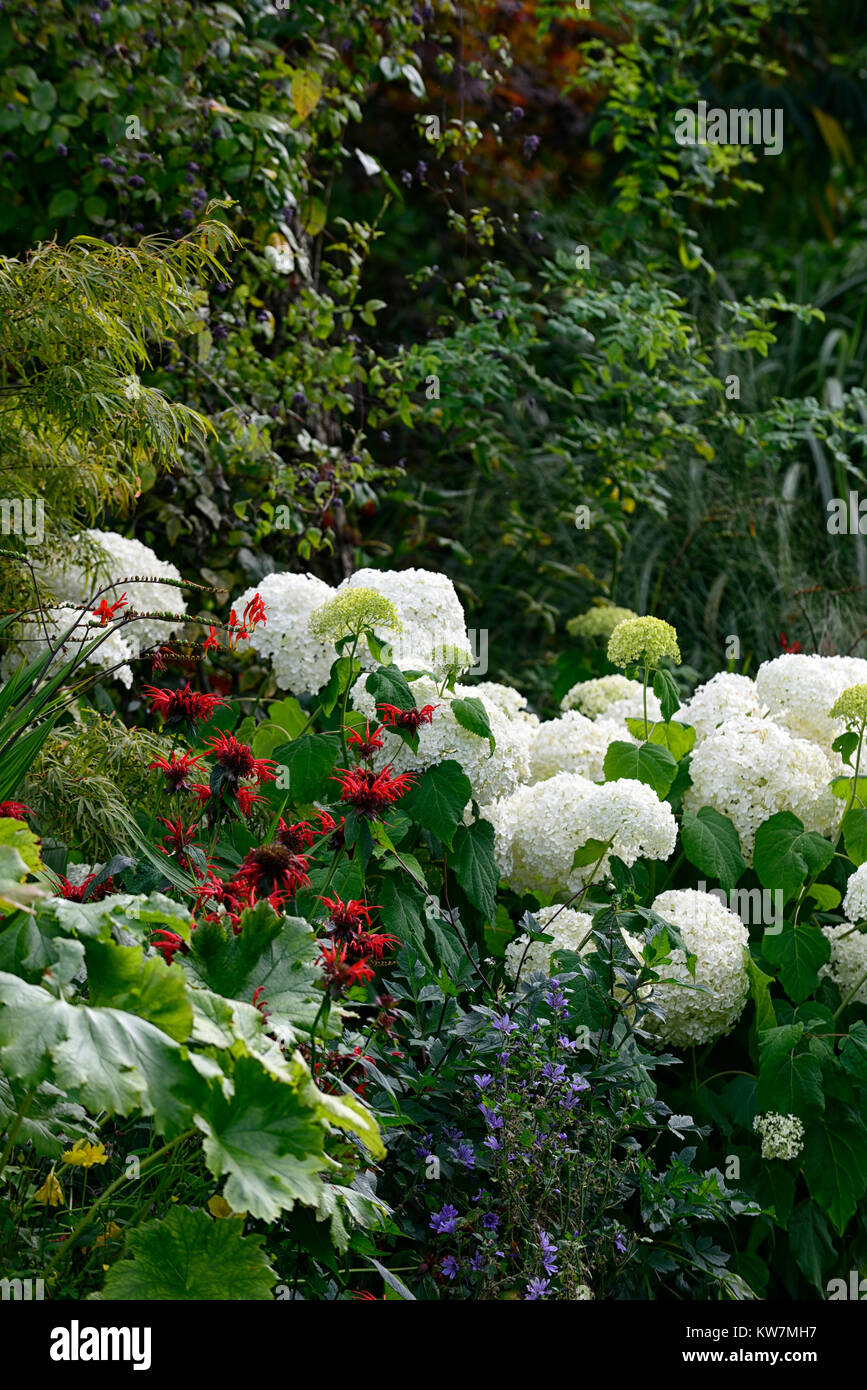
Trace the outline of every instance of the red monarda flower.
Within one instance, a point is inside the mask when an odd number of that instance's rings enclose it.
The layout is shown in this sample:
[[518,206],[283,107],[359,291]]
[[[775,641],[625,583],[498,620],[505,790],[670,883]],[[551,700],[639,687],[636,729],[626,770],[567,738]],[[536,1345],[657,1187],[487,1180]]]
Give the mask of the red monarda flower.
[[440,706],[428,704],[420,708],[404,710],[389,704],[379,704],[378,708],[386,725],[403,728],[415,733],[421,724],[432,724],[433,712]]
[[365,761],[371,759],[375,751],[383,748],[383,742],[378,727],[371,733],[368,722],[366,722],[364,736],[356,729],[349,729],[347,736],[348,743],[353,749],[359,759]]
[[95,902],[100,901],[113,891],[112,879],[107,879],[91,890],[91,886],[96,878],[96,873],[91,873],[79,884],[73,884],[65,877],[61,876],[59,889],[55,896],[74,902]]
[[23,803],[18,801],[10,800],[0,802],[0,818],[22,819],[26,816],[33,815],[33,810]]
[[374,979],[374,972],[364,959],[351,963],[347,962],[347,947],[333,943],[329,945],[321,944],[319,957],[326,979],[326,987],[331,996],[335,997],[352,987]]
[[190,870],[194,873],[201,872],[190,858],[186,851],[191,848],[201,852],[201,846],[193,843],[197,828],[195,823],[191,823],[188,827],[184,828],[181,817],[174,823],[163,817],[157,818],[167,827],[169,834],[163,837],[164,843],[157,847],[168,856],[174,855],[182,868]]
[[314,844],[316,833],[308,822],[303,822],[287,825],[281,817],[278,823],[276,838],[279,843],[294,853],[299,854]]
[[170,965],[175,954],[179,951],[183,954],[188,954],[189,948],[178,934],[168,929],[163,928],[153,932],[152,944],[163,956],[166,963]]
[[255,793],[252,787],[242,786],[237,788],[237,790],[235,794],[240,812],[245,818],[250,816],[255,803],[260,802],[266,802],[266,798]]
[[[345,839],[345,817],[341,817],[339,827],[329,813],[320,810],[317,815],[321,828],[319,833],[323,838],[328,836],[328,848],[335,852],[344,847]],[[354,846],[349,852],[351,858],[354,853]]]
[[221,734],[212,737],[205,745],[212,754],[219,765],[226,769],[233,781],[237,782],[246,777],[254,777],[258,784],[276,779],[276,763],[270,760],[256,759],[250,747],[238,742],[232,734]]
[[235,883],[246,883],[260,896],[267,896],[276,890],[293,897],[301,887],[309,887],[308,860],[277,842],[271,842],[248,852],[235,876]]
[[341,782],[341,800],[352,805],[360,816],[369,819],[375,819],[413,785],[414,773],[403,773],[394,775],[390,767],[386,766],[378,773],[359,768],[338,770],[340,775],[332,779]]
[[102,626],[106,625],[115,618],[117,612],[123,607],[128,605],[128,601],[125,593],[114,604],[108,604],[105,598],[102,599],[96,609],[92,611],[92,615],[99,618]]
[[167,723],[186,721],[195,722],[205,722],[209,720],[218,706],[223,706],[228,703],[219,696],[192,691],[188,682],[183,690],[158,689],[152,686],[142,686],[144,694],[151,698],[151,711],[159,713]]
[[357,900],[349,900],[345,902],[337,898],[329,898],[323,897],[319,899],[328,910],[330,920],[339,931],[356,932],[372,925],[370,913],[378,905],[367,905]]
[[189,780],[190,774],[199,772],[201,767],[201,758],[197,755],[186,753],[180,756],[173,752],[169,760],[162,758],[157,759],[149,765],[149,769],[162,771],[165,776],[167,790],[173,794],[181,790],[192,790]]

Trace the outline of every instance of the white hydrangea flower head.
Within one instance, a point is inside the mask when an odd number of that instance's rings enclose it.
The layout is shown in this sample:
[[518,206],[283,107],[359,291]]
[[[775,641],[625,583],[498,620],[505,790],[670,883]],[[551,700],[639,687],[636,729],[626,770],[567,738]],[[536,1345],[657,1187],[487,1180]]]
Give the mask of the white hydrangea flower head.
[[[588,802],[584,827],[586,840],[613,841],[596,878],[608,873],[609,858],[614,855],[630,866],[640,857],[656,860],[667,860],[673,852],[677,837],[677,824],[670,804],[660,800],[653,788],[634,779],[624,778],[594,786],[594,791]],[[582,872],[591,873],[591,867]]]
[[827,753],[833,741],[845,728],[844,720],[832,717],[830,712],[837,699],[847,687],[867,682],[867,660],[853,657],[785,653],[780,656],[762,664],[756,675],[756,688],[760,699],[774,721],[797,736],[821,744]]
[[474,681],[471,686],[465,686],[468,692],[481,697],[499,707],[509,718],[522,720],[534,726],[540,723],[538,716],[529,709],[527,698],[513,687],[493,681]]
[[788,1160],[798,1157],[803,1148],[805,1130],[802,1121],[793,1114],[781,1114],[776,1111],[754,1117],[753,1130],[762,1136],[762,1158]]
[[[628,778],[599,785],[576,773],[562,772],[537,784],[519,787],[513,795],[483,808],[481,813],[495,828],[495,854],[503,876],[517,892],[538,892],[543,894],[576,893],[593,877],[598,883],[607,873],[611,853],[631,865],[640,855],[652,859],[667,859],[675,847],[677,827],[670,805],[660,801],[651,787]],[[589,840],[613,841],[595,872],[593,864],[572,869],[575,851]]]
[[739,716],[761,717],[764,712],[755,683],[752,679],[736,673],[720,672],[696,689],[691,697],[673,716],[676,721],[692,726],[696,733],[696,743],[700,742],[729,719]]
[[[641,683],[618,674],[613,674],[576,683],[561,700],[561,710],[577,709],[591,720],[603,715],[608,719],[622,721],[628,717],[643,718],[643,689]],[[648,718],[655,721],[661,719],[661,705],[652,690],[647,688],[647,708]]]
[[834,770],[823,750],[814,743],[797,737],[771,720],[739,716],[725,722],[693,749],[690,768],[692,783],[684,797],[684,806],[696,812],[705,804],[728,816],[738,831],[745,860],[751,864],[756,832],[763,821],[780,811],[791,811],[801,819],[807,829],[824,834],[835,830],[843,811],[843,804],[829,789]]
[[590,935],[593,920],[590,914],[556,904],[540,908],[534,915],[541,930],[552,937],[552,942],[535,941],[529,944],[530,937],[524,932],[507,945],[505,954],[507,975],[514,980],[523,959],[522,978],[535,970],[549,975],[553,953],[558,950],[566,950],[588,954],[594,947],[595,943]]
[[[99,589],[101,598],[111,604],[126,594],[127,604],[119,613],[158,611],[174,614],[179,621],[187,611],[182,589],[157,582],[162,578],[180,581],[181,574],[173,564],[160,560],[149,546],[115,533],[92,529],[83,534],[101,553],[101,558],[91,573],[83,562],[51,560],[39,565],[39,576],[58,601],[76,605],[90,603]],[[124,663],[139,656],[141,652],[170,639],[179,622],[147,618],[119,626],[95,651],[89,663],[105,671],[123,662],[112,675],[129,688],[132,683],[132,669]],[[29,660],[46,647],[42,624],[28,620],[16,626],[12,647],[4,659],[4,674],[11,674],[24,654]],[[46,626],[53,643],[78,617],[72,608],[50,607],[46,612]],[[99,629],[98,619],[82,614],[83,620],[65,646],[66,658],[72,655],[75,649],[92,641]],[[141,576],[146,582],[127,583],[129,576]],[[21,650],[17,649],[17,639],[21,641]]]
[[848,880],[846,892],[843,901],[843,910],[848,920],[853,923],[859,923],[867,919],[867,861],[856,868],[854,872]]
[[625,725],[606,718],[590,720],[576,710],[567,710],[558,718],[541,722],[533,731],[531,747],[531,781],[538,782],[564,771],[575,772],[594,781],[602,779],[604,758],[611,743],[615,741],[634,742]]
[[233,601],[232,606],[239,615],[257,592],[260,596],[266,609],[266,620],[251,630],[248,645],[264,659],[270,660],[278,688],[295,694],[315,694],[326,684],[336,653],[331,645],[313,637],[309,630],[309,619],[312,613],[334,595],[334,590],[322,580],[308,573],[281,572],[268,575]]
[[[376,634],[391,644],[393,662],[403,670],[430,670],[439,678],[445,677],[450,670],[465,671],[472,667],[474,660],[462,606],[451,580],[446,575],[425,569],[383,570],[366,568],[356,572],[339,586],[338,593],[346,588],[363,587],[376,590],[395,606],[401,625],[400,633]],[[369,670],[377,664],[365,645],[359,652],[359,658]]]
[[867,981],[863,980],[867,972],[867,934],[853,928],[853,924],[848,921],[837,925],[826,925],[821,929],[829,942],[831,951],[830,960],[819,969],[819,977],[829,977],[837,986],[843,999],[853,995],[850,1001],[867,1005]]
[[[416,753],[395,733],[383,730],[384,748],[376,754],[375,765],[380,767],[388,763],[398,772],[426,769],[449,759],[457,761],[470,781],[474,798],[480,805],[509,795],[529,778],[532,725],[522,719],[513,720],[486,696],[477,694],[477,688],[457,684],[452,695],[447,691],[441,694],[433,679],[423,675],[409,684],[418,709],[429,704],[436,705],[431,724],[422,724],[417,731],[418,749]],[[495,742],[493,753],[489,741],[460,725],[451,709],[452,699],[476,696],[484,706]],[[365,688],[367,676],[361,676],[351,692],[352,707],[372,722],[376,719],[375,699]]]
[[571,869],[575,851],[589,836],[582,832],[589,800],[595,789],[594,784],[578,774],[565,772],[532,786],[519,786],[511,796],[499,799],[481,808],[481,815],[493,824],[495,832],[495,856],[503,878],[518,892],[538,892],[546,895],[579,891],[582,885],[580,873]]
[[696,956],[694,977],[688,972],[685,952],[678,947],[670,952],[669,963],[659,972],[680,983],[654,985],[653,996],[665,1013],[664,1022],[648,1017],[647,1026],[663,1042],[680,1048],[707,1043],[729,1032],[740,1017],[748,997],[749,983],[745,960],[749,933],[740,918],[713,895],[697,890],[666,890],[651,904],[654,912],[677,927],[688,950]]

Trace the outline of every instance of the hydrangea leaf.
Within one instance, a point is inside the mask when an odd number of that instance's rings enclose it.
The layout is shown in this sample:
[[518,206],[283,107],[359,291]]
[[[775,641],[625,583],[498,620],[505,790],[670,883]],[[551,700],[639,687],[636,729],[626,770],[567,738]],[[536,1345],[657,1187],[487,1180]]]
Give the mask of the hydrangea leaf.
[[750,995],[755,1005],[756,1014],[755,1019],[757,1033],[777,1027],[777,1019],[769,991],[773,978],[761,970],[748,951],[745,957],[750,986]]
[[125,1251],[132,1257],[118,1261],[109,1271],[103,1291],[105,1298],[127,1301],[252,1300],[269,1301],[276,1278],[261,1247],[264,1236],[243,1234],[244,1220],[239,1216],[215,1220],[200,1209],[174,1205],[162,1220],[150,1220],[127,1234]]
[[819,980],[818,971],[830,958],[830,944],[820,929],[811,922],[784,922],[781,932],[766,932],[762,941],[762,952],[770,964],[778,967],[779,979],[794,1003],[801,1003],[817,988]]
[[389,704],[401,710],[412,710],[417,707],[415,699],[406,678],[396,665],[382,666],[368,676],[365,689],[373,696],[376,705]]
[[321,1191],[321,1174],[330,1164],[324,1152],[324,1128],[316,1110],[303,1098],[306,1085],[294,1086],[272,1076],[257,1059],[243,1056],[237,1059],[233,1077],[234,1093],[230,1101],[220,1092],[211,1092],[206,1109],[195,1120],[205,1137],[204,1146],[208,1167],[215,1177],[228,1176],[223,1195],[232,1208],[272,1222],[297,1202],[316,1207]]
[[631,743],[615,741],[608,748],[603,765],[603,769],[606,781],[613,781],[623,778],[637,780],[651,786],[660,798],[664,798],[671,786],[677,771],[677,763],[668,749],[648,742],[637,747]]
[[453,760],[447,760],[428,769],[419,781],[402,798],[402,809],[421,825],[435,834],[450,850],[453,845],[454,832],[472,795],[472,786],[459,764]]
[[477,697],[459,697],[452,700],[450,708],[460,726],[478,737],[488,739],[492,754],[496,746],[496,741],[492,732],[487,711],[482,701]]
[[863,1157],[867,1144],[867,1132],[860,1119],[851,1118],[828,1120],[811,1126],[807,1130],[802,1166],[810,1194],[829,1217],[837,1233],[841,1236],[867,1191],[867,1169]]
[[842,830],[846,853],[855,865],[859,866],[867,860],[867,809],[860,807],[854,807],[845,813],[842,823]]
[[755,839],[754,866],[762,885],[767,888],[783,890],[785,901],[796,895],[808,877],[814,877],[829,865],[834,855],[833,845],[816,832],[805,830],[802,822],[792,812],[784,811],[771,816],[759,826]]
[[789,1246],[796,1265],[807,1280],[824,1295],[825,1291],[825,1272],[832,1264],[836,1256],[836,1252],[826,1217],[814,1201],[806,1200],[799,1203],[792,1213],[788,1226]]
[[655,671],[653,679],[653,691],[659,700],[664,720],[669,721],[680,706],[680,699],[677,686],[670,672],[663,668]]
[[456,831],[451,867],[457,880],[470,902],[489,920],[494,917],[496,910],[496,892],[499,879],[499,872],[494,853],[494,827],[489,821],[479,820],[468,826],[462,826]]
[[801,1118],[815,1117],[823,1111],[825,1103],[820,1065],[814,1056],[798,1049],[802,1041],[805,1026],[801,1022],[764,1030],[759,1037],[759,1055],[760,1063],[757,1094],[761,1111],[795,1115]]
[[867,1024],[860,1020],[852,1025],[848,1034],[840,1043],[840,1058],[843,1069],[858,1085],[867,1087]]
[[692,726],[672,721],[661,721],[651,725],[649,733],[646,732],[644,718],[627,717],[625,721],[630,732],[635,738],[668,748],[677,762],[690,752],[695,743],[696,734]]
[[697,868],[718,881],[727,892],[732,890],[747,867],[742,857],[739,836],[734,824],[724,815],[713,808],[704,805],[696,814],[684,811],[681,829],[682,846],[687,859]]

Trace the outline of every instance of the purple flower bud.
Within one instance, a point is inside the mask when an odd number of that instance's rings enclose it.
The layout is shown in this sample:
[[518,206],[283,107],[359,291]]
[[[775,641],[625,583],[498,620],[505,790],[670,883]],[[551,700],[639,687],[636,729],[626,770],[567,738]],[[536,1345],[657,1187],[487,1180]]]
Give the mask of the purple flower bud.
[[58,143],[56,146],[56,152],[59,157],[64,158],[68,156],[68,147],[62,143]]
[[135,189],[140,189],[144,187],[146,182],[144,178],[141,175],[135,174],[128,179],[128,186]]

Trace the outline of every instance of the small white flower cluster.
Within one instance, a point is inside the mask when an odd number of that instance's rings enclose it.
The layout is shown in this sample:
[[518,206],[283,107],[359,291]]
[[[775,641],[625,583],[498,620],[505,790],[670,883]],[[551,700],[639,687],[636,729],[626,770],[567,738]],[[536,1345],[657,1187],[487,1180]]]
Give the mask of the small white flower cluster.
[[613,741],[634,742],[625,725],[605,718],[590,720],[576,710],[567,710],[559,718],[541,722],[533,731],[531,747],[531,780],[538,783],[562,771],[575,772],[593,781],[602,780],[605,754]]
[[[390,642],[393,662],[403,670],[430,671],[441,679],[451,670],[466,671],[473,665],[473,657],[462,606],[451,580],[446,575],[425,569],[409,568],[404,570],[361,569],[339,586],[338,592],[348,587],[363,587],[375,590],[395,605],[401,624],[401,631],[396,634],[376,634]],[[365,647],[359,658],[370,670],[378,664]]]
[[828,752],[834,739],[843,731],[845,726],[842,720],[831,718],[830,711],[837,698],[848,687],[867,682],[867,660],[851,657],[786,653],[760,666],[756,676],[756,690],[760,700],[767,708],[772,719],[798,737],[818,743]]
[[803,1122],[794,1114],[781,1114],[776,1111],[754,1117],[753,1130],[762,1136],[761,1154],[764,1159],[790,1160],[798,1157],[803,1148],[805,1132]]
[[535,785],[518,787],[514,794],[483,808],[481,813],[495,828],[495,854],[503,876],[517,892],[536,891],[549,894],[578,892],[593,874],[593,865],[572,869],[575,852],[589,840],[613,841],[596,874],[597,881],[606,875],[610,853],[631,864],[641,856],[653,859],[668,859],[674,848],[678,828],[669,803],[660,802],[651,786],[625,779],[598,785],[576,773],[562,772]]
[[541,908],[534,915],[540,929],[553,938],[551,942],[536,941],[532,942],[527,934],[521,934],[506,946],[506,970],[513,981],[523,960],[522,978],[534,971],[549,974],[553,952],[562,950],[590,952],[595,946],[591,935],[592,918],[589,914],[556,904]]
[[[450,759],[457,761],[470,781],[474,800],[481,804],[511,795],[530,776],[530,744],[533,725],[524,718],[511,719],[488,697],[478,693],[479,687],[456,684],[453,693],[441,693],[433,680],[424,675],[409,684],[418,708],[431,704],[436,706],[431,724],[422,724],[417,731],[418,749],[417,754],[396,734],[383,730],[385,747],[376,755],[376,767],[390,763],[396,772],[423,770]],[[484,706],[495,743],[493,753],[488,739],[461,726],[451,708],[452,699],[477,697]],[[351,706],[373,722],[376,716],[374,697],[365,688],[367,676],[361,676],[351,692]]]
[[843,804],[829,789],[834,770],[822,749],[812,742],[796,737],[770,720],[737,715],[712,732],[693,750],[690,769],[692,784],[684,796],[684,806],[694,811],[708,805],[730,818],[739,833],[743,855],[751,863],[756,831],[763,821],[781,810],[791,811],[801,819],[807,829],[825,833],[834,830],[842,814]]
[[664,1042],[681,1048],[712,1041],[730,1031],[742,1013],[750,990],[745,961],[748,933],[740,918],[721,903],[716,896],[697,890],[666,890],[655,899],[652,908],[657,915],[677,927],[688,950],[696,955],[695,976],[689,975],[684,950],[675,947],[670,954],[670,963],[661,968],[661,973],[679,983],[654,985],[653,996],[664,1012],[664,1021],[649,1019],[647,1025]]
[[[38,576],[58,601],[76,605],[91,604],[97,591],[103,590],[93,607],[104,598],[111,605],[125,593],[127,602],[117,616],[132,611],[168,611],[180,619],[187,611],[182,589],[156,582],[128,583],[128,576],[181,580],[181,576],[175,565],[159,560],[153,551],[143,543],[112,532],[89,530],[84,535],[101,553],[101,558],[90,574],[84,564],[51,562],[39,566]],[[177,628],[177,622],[145,618],[117,627],[96,649],[89,663],[106,671],[121,664],[112,674],[128,688],[132,685],[132,669],[124,663],[139,656],[141,652],[167,640]],[[46,629],[53,644],[80,616],[82,620],[60,654],[60,660],[72,655],[77,647],[89,644],[98,634],[100,623],[91,613],[77,614],[72,608],[50,607],[46,612]],[[23,654],[29,660],[46,647],[42,623],[30,619],[15,626],[14,646],[4,657],[4,675],[12,673]]]
[[842,998],[846,999],[852,994],[851,1002],[867,1004],[867,934],[854,929],[849,921],[835,925],[827,925],[821,929],[829,942],[831,951],[830,960],[819,969],[819,977],[828,977],[838,986]]
[[308,627],[310,614],[334,595],[334,590],[325,582],[310,574],[283,572],[268,575],[233,601],[232,607],[239,617],[257,591],[265,605],[266,621],[258,624],[249,632],[249,641],[242,644],[244,650],[248,646],[263,658],[270,659],[278,687],[296,694],[316,693],[326,684],[336,653],[332,647],[313,637]]
[[697,743],[702,741],[728,720],[740,716],[760,717],[763,713],[755,682],[747,677],[735,673],[721,672],[705,683],[697,687],[690,699],[676,712],[674,719],[695,729]]
[[843,909],[848,920],[853,923],[859,923],[867,919],[867,861],[856,868],[848,881],[845,896],[843,900]]
[[[577,709],[587,717],[593,719],[603,716],[607,719],[622,722],[626,717],[644,718],[643,688],[641,683],[618,674],[613,674],[580,682],[573,686],[561,700],[561,710]],[[647,713],[649,720],[661,720],[660,702],[649,687],[647,693]]]

